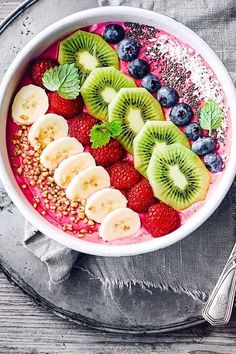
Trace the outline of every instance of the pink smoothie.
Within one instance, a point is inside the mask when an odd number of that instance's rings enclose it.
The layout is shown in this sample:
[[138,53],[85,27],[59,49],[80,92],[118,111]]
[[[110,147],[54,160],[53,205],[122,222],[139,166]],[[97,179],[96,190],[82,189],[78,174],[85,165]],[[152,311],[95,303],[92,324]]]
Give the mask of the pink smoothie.
[[[176,38],[160,29],[131,23],[118,23],[125,28],[126,36],[139,41],[141,48],[139,56],[149,62],[151,68],[151,72],[159,78],[162,84],[168,85],[174,87],[178,92],[181,101],[188,103],[192,108],[195,115],[193,121],[197,120],[197,111],[205,101],[211,98],[219,103],[224,114],[224,119],[221,130],[216,135],[218,143],[217,149],[224,161],[226,165],[230,149],[231,134],[230,115],[225,96],[222,88],[213,71],[200,55],[196,54],[194,50],[190,47]],[[31,185],[27,177],[27,173],[18,173],[25,168],[24,159],[31,159],[31,149],[29,146],[29,151],[24,151],[25,157],[21,154],[17,157],[15,153],[16,140],[22,138],[16,135],[20,128],[13,122],[10,112],[7,123],[7,133],[8,151],[13,171],[16,179],[24,194],[31,204],[35,205],[35,199],[40,199],[35,206],[38,212],[44,214],[44,217],[53,224],[76,237],[82,237],[80,230],[83,229],[87,231],[83,239],[95,243],[106,243],[100,237],[98,231],[99,225],[90,225],[82,220],[76,223],[73,221],[74,215],[69,212],[67,216],[55,209],[47,209],[43,192],[38,186]],[[123,244],[136,243],[150,240],[153,237],[142,227],[137,234],[127,238],[110,242],[108,244]],[[203,205],[205,201],[196,203],[189,208],[181,212],[181,222],[184,223]],[[211,183],[207,195],[206,200],[212,195],[225,170],[219,173],[211,174]],[[59,42],[57,42],[40,55],[41,57],[57,59]],[[84,30],[102,35],[105,27],[109,23],[103,23],[84,28]],[[28,70],[23,76],[18,88],[32,82]],[[120,61],[120,70],[129,76],[127,68],[128,62]],[[168,121],[169,118],[169,109],[164,109],[165,116]],[[127,154],[126,159],[132,161],[132,156]],[[136,80],[137,86],[140,86],[140,80]],[[116,49],[117,45],[111,45]],[[140,215],[141,221],[144,215]],[[70,119],[68,123],[70,126]]]

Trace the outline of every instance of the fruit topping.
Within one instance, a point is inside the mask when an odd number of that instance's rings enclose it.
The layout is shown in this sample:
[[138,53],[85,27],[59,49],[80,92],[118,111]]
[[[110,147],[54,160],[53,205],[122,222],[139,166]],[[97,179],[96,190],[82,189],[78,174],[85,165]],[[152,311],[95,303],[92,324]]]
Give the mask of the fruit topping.
[[161,105],[163,107],[168,108],[172,107],[177,103],[179,98],[177,93],[175,89],[172,88],[167,86],[162,86],[157,92],[157,99]]
[[204,162],[208,170],[213,173],[217,173],[221,171],[222,171],[223,167],[223,163],[222,159],[220,155],[216,153],[210,153],[204,156]]
[[175,230],[179,227],[181,222],[180,219],[179,213],[168,205],[161,203],[159,203],[151,206],[148,211],[144,218],[144,225],[147,231],[154,237],[160,237],[168,234]]
[[128,70],[131,76],[132,76],[137,79],[141,79],[148,74],[150,70],[150,66],[149,65],[145,60],[141,59],[136,59],[132,61],[128,64]]
[[69,135],[78,139],[83,145],[87,145],[90,144],[90,132],[93,126],[95,126],[99,121],[95,118],[86,113],[82,113],[82,114],[76,116],[70,119],[69,131]]
[[61,137],[66,137],[68,134],[68,126],[67,122],[63,117],[53,113],[49,113],[41,116],[34,122],[29,131],[28,135],[28,139],[31,145],[36,149],[44,148],[51,142]]
[[181,126],[185,125],[190,122],[193,116],[193,112],[191,108],[188,104],[184,103],[181,103],[174,105],[170,112],[170,120],[175,124],[179,126]]
[[81,143],[76,139],[72,137],[63,137],[49,143],[43,151],[40,157],[40,161],[42,165],[46,168],[50,169],[54,169],[65,159],[75,154],[80,153],[83,151],[83,147]]
[[155,149],[152,155],[147,171],[148,178],[153,190],[155,197],[177,210],[182,210],[187,208],[198,201],[204,200],[210,183],[210,176],[209,172],[199,157],[189,149],[178,143],[170,145],[162,146]]
[[97,164],[102,166],[107,167],[121,160],[124,156],[124,150],[119,141],[115,140],[116,139],[111,139],[107,144],[101,147],[95,148],[91,148],[91,153],[93,156]]
[[109,121],[120,121],[122,130],[118,138],[124,147],[131,153],[133,152],[133,141],[135,137],[142,128],[147,120],[155,120],[157,121],[164,120],[164,116],[160,105],[156,99],[144,88],[122,88],[119,92],[113,101],[109,104]]
[[105,188],[96,192],[89,197],[86,204],[85,208],[85,212],[86,216],[96,222],[101,223],[108,214],[114,210],[121,208],[125,208],[127,204],[127,200],[123,194],[119,190],[110,188]]
[[141,176],[138,172],[133,166],[133,165],[127,162],[121,161],[120,161],[109,167],[108,171],[110,176],[112,186],[120,190],[125,189],[127,189],[133,186],[139,182],[141,178]]
[[106,25],[106,26],[103,33],[103,37],[108,43],[115,44],[119,43],[124,37],[125,35],[125,31],[123,27],[117,24],[108,24],[110,25]]
[[73,64],[65,64],[54,67],[50,69],[45,72],[42,79],[44,87],[50,91],[54,92],[57,91],[59,95],[63,98],[72,100],[76,98],[79,94],[80,90],[80,79],[77,67]]
[[45,90],[35,85],[30,84],[21,88],[17,93],[14,98],[12,106],[12,117],[14,122],[19,125],[30,125],[36,121],[41,115],[45,114],[48,109],[48,98],[46,94]]
[[51,68],[56,67],[54,66],[58,65],[56,61],[52,59],[48,58],[39,58],[33,62],[31,70],[31,74],[32,80],[34,84],[43,88],[44,86],[42,81],[44,73]]
[[184,129],[184,131],[186,135],[190,140],[194,141],[198,139],[198,138],[202,136],[202,129],[199,125],[199,124],[194,122],[187,125]]
[[108,44],[103,39],[103,38],[96,34],[83,31],[79,30],[68,37],[60,43],[58,60],[60,64],[71,63],[75,63],[78,68],[79,72],[79,76],[82,84],[93,69],[100,67],[115,66],[113,67],[119,68],[119,62],[116,51]]
[[135,82],[130,78],[118,70],[112,67],[108,67],[106,68],[98,68],[92,71],[86,80],[81,89],[81,93],[89,112],[94,116],[102,120],[108,120],[108,106],[110,102],[114,99],[121,88],[128,87],[136,87]]
[[127,195],[128,203],[128,207],[139,213],[146,213],[149,207],[157,202],[156,198],[154,197],[152,189],[148,181],[144,177],[142,180],[135,185],[129,190]]
[[145,88],[151,93],[157,92],[160,87],[160,82],[158,78],[155,75],[151,74],[146,74],[148,75],[144,76],[141,82],[141,86]]
[[193,142],[192,147],[192,151],[201,156],[212,152],[216,149],[216,144],[217,146],[216,140],[210,137],[203,137]]
[[79,96],[75,99],[66,99],[61,97],[58,93],[59,92],[50,92],[48,93],[49,105],[49,112],[52,112],[62,116],[66,118],[70,118],[73,117],[81,112],[83,108],[83,101],[81,97],[82,96]]
[[131,61],[137,58],[139,54],[140,51],[138,43],[132,39],[123,39],[118,46],[118,54],[119,58],[125,61]]
[[139,215],[131,209],[127,208],[120,208],[113,211],[107,215],[101,224],[99,231],[100,236],[106,241],[109,241],[126,237],[134,235],[139,230],[141,225]]
[[89,167],[94,166],[96,165],[94,159],[90,153],[86,152],[81,152],[81,153],[73,155],[67,158],[61,162],[57,168],[54,173],[54,179],[55,181],[60,187],[65,188],[67,187],[73,178],[75,176],[82,171]]
[[108,173],[103,167],[99,166],[91,166],[79,173],[72,179],[70,183],[66,189],[66,195],[69,200],[78,201],[84,200],[97,191],[106,188],[110,187],[110,178]]
[[148,121],[140,131],[137,135],[134,140],[133,146],[134,150],[134,163],[135,167],[140,173],[146,177],[147,169],[153,151],[157,146],[174,144],[175,143],[179,143],[189,148],[189,143],[187,138],[184,133],[181,132],[179,128],[175,126],[172,122],[168,121]]

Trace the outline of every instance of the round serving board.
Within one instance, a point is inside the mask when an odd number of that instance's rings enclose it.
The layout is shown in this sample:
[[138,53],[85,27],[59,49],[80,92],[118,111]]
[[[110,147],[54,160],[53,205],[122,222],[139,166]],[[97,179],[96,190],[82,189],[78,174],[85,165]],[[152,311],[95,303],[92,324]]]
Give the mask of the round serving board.
[[[69,281],[62,286],[49,287],[49,279],[47,270],[45,265],[23,247],[22,243],[24,235],[24,219],[9,199],[4,190],[0,186],[0,261],[1,267],[6,276],[39,304],[58,315],[78,323],[109,331],[136,333],[156,333],[167,332],[196,325],[203,322],[201,314],[202,304],[187,295],[158,289],[148,291],[138,286],[134,286],[130,289],[125,288],[109,291],[104,289],[100,281],[91,278],[89,274],[78,269],[73,270]],[[32,37],[50,24],[68,15],[81,10],[98,6],[98,0],[77,1],[56,0],[52,1],[44,0],[32,0],[26,2],[22,5],[4,21],[0,27],[1,45],[0,79],[2,77],[8,66],[15,56]]]

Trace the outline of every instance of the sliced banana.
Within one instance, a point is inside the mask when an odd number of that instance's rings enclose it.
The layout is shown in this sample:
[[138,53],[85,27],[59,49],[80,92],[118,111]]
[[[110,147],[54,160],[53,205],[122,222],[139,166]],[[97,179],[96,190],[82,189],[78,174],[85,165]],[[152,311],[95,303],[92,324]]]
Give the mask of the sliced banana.
[[101,223],[108,214],[114,210],[121,208],[125,208],[127,204],[127,200],[123,194],[119,190],[115,189],[107,188],[98,191],[91,195],[88,199],[85,208],[85,212],[86,216],[96,222]]
[[40,117],[34,122],[29,131],[28,138],[31,145],[36,149],[43,148],[47,146],[51,142],[61,137],[66,137],[68,134],[68,125],[66,120],[61,116],[53,113],[49,113],[44,115]]
[[50,143],[47,146],[43,151],[40,157],[40,161],[42,165],[46,168],[51,169],[56,169],[56,168],[61,162],[62,161],[70,156],[83,152],[83,146],[76,138],[72,137],[62,137]]
[[135,212],[129,208],[120,208],[113,211],[106,216],[101,225],[99,229],[99,233],[103,240],[109,241],[123,238],[134,235],[139,230],[141,225],[139,215]]
[[44,89],[35,85],[30,84],[21,88],[16,95],[13,102],[12,107],[12,117],[15,123],[19,125],[29,125],[35,122],[41,115],[45,114],[48,109],[49,105],[48,97]]
[[68,186],[66,190],[66,195],[68,199],[75,201],[80,201],[88,198],[92,194],[101,189],[105,188],[110,187],[110,178],[108,173],[103,167],[99,166],[93,166],[87,168],[75,176],[72,180]]
[[87,168],[91,166],[95,166],[96,165],[95,161],[93,157],[90,153],[86,152],[82,152],[84,153],[77,154],[69,157],[61,162],[55,171],[54,175],[54,179],[55,181],[60,187],[65,188],[67,187],[73,178],[75,176],[82,171]]

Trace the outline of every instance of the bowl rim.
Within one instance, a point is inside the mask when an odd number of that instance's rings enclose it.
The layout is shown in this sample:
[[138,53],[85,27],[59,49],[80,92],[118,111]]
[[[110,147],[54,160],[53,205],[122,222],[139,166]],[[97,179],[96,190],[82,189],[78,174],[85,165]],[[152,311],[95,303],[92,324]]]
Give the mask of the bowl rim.
[[[55,226],[48,221],[36,211],[23,194],[18,185],[12,172],[7,171],[10,165],[6,145],[5,129],[1,129],[0,134],[0,141],[4,142],[0,147],[0,177],[7,192],[14,203],[26,219],[38,229],[49,237],[65,246],[83,253],[102,256],[128,256],[146,253],[167,247],[179,241],[191,233],[206,221],[219,205],[229,189],[234,179],[236,172],[236,159],[233,158],[232,152],[236,150],[236,122],[231,118],[236,113],[236,91],[233,83],[224,65],[215,53],[207,43],[193,31],[181,23],[165,15],[151,11],[127,6],[109,6],[86,10],[70,15],[52,24],[35,36],[19,53],[9,67],[2,81],[0,88],[0,112],[2,109],[6,91],[17,69],[24,61],[27,56],[33,50],[46,41],[50,37],[56,37],[60,38],[62,34],[58,35],[60,31],[69,32],[69,27],[79,28],[89,24],[109,21],[125,21],[124,18],[128,18],[133,22],[139,22],[152,25],[155,22],[175,28],[176,32],[183,34],[200,45],[202,49],[213,61],[214,72],[220,71],[223,78],[220,82],[224,81],[224,90],[230,110],[232,133],[232,138],[228,163],[225,171],[217,187],[217,193],[214,193],[200,209],[191,218],[191,222],[187,222],[173,232],[161,238],[154,238],[149,241],[120,245],[100,244],[94,243],[80,239],[66,233]],[[1,119],[0,124],[6,124],[6,119]]]

